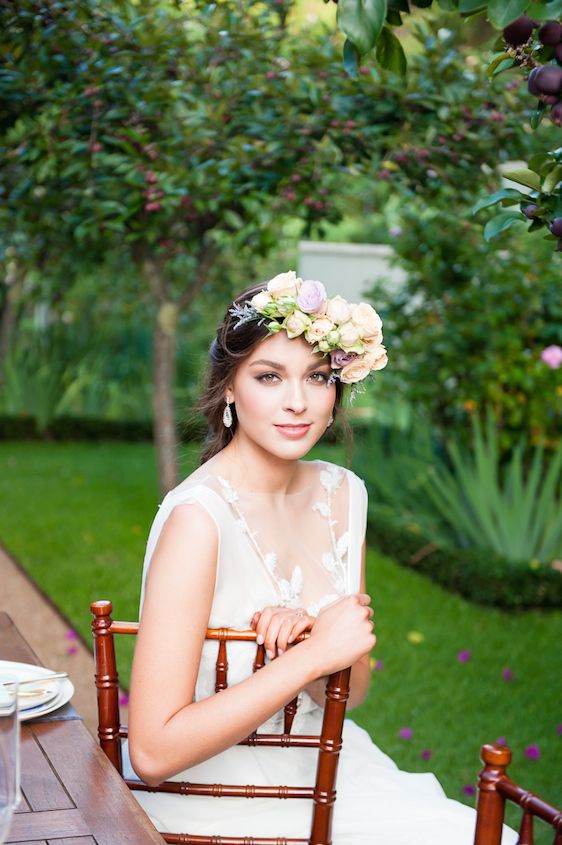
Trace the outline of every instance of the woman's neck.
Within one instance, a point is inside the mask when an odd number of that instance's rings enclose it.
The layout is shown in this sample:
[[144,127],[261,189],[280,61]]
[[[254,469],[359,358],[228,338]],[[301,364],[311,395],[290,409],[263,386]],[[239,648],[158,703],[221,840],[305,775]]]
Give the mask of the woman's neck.
[[281,498],[286,495],[297,491],[302,485],[300,463],[298,459],[290,460],[275,456],[253,443],[236,435],[232,441],[222,450],[215,457],[217,464],[229,477],[234,486],[249,492],[260,493]]

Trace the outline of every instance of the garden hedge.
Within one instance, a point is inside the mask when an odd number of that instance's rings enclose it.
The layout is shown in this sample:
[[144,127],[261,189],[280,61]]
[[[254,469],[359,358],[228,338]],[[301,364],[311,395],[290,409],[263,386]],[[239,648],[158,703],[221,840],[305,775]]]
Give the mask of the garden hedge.
[[412,568],[427,575],[437,583],[479,604],[492,605],[509,610],[529,608],[562,608],[562,573],[547,564],[538,565],[529,561],[513,562],[494,553],[473,549],[456,549],[440,547],[416,531],[393,525],[370,508],[367,533],[369,544],[402,565]]

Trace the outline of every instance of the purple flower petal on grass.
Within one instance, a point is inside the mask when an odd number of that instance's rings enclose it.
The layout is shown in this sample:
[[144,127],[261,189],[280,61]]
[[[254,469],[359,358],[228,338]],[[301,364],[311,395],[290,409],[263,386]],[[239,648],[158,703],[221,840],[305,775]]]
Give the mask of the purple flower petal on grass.
[[537,760],[540,758],[541,754],[539,746],[536,744],[531,744],[525,748],[525,752],[524,753],[526,758],[532,760]]
[[496,744],[502,745],[508,747],[509,747],[509,744],[505,736],[499,736],[495,741]]
[[421,751],[421,755],[420,755],[422,760],[428,760],[432,757],[432,753],[431,749],[425,749]]
[[123,707],[127,707],[129,703],[129,696],[125,693],[124,693],[119,696],[119,705]]
[[72,645],[67,648],[67,655],[71,655],[76,654],[78,650],[76,646]]
[[374,671],[381,671],[384,667],[384,661],[379,659],[378,658],[375,662],[374,667]]
[[399,737],[403,739],[408,740],[412,739],[413,735],[413,730],[409,727],[401,727],[398,733]]
[[502,676],[505,681],[509,682],[513,680],[513,672],[510,667],[505,667],[502,672]]
[[65,633],[65,638],[69,640],[74,640],[78,639],[78,635],[77,632],[72,629],[68,629]]
[[558,724],[556,730],[559,735],[562,735],[562,724]]
[[466,649],[462,649],[457,655],[457,659],[460,663],[464,663],[468,662],[471,658],[471,654],[470,650]]
[[474,785],[470,784],[465,784],[462,788],[462,793],[467,796],[474,796],[476,790],[475,789]]

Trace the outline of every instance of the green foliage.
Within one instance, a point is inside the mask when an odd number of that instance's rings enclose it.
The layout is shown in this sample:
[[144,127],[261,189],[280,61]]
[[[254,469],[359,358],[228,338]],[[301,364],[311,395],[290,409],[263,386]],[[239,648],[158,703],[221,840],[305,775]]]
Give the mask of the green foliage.
[[545,468],[543,446],[536,447],[530,457],[528,467],[524,467],[523,444],[519,443],[503,467],[499,450],[495,419],[488,413],[484,435],[478,416],[473,416],[473,447],[470,453],[453,440],[447,442],[447,451],[452,466],[431,466],[422,489],[429,497],[444,523],[448,526],[458,545],[488,550],[515,562],[525,560],[547,563],[562,557],[562,443]]
[[[559,294],[559,270],[553,265],[551,244],[538,237],[530,245],[520,225],[497,237],[498,245],[483,241],[479,224],[471,216],[471,209],[497,178],[494,171],[497,157],[497,132],[501,130],[502,156],[513,161],[533,154],[534,137],[525,130],[525,112],[519,112],[512,90],[495,80],[490,91],[483,67],[473,60],[468,64],[450,36],[439,37],[436,24],[426,31],[420,30],[424,50],[413,60],[406,97],[413,118],[396,132],[394,145],[379,174],[388,186],[388,200],[392,205],[392,241],[397,263],[406,273],[405,283],[390,288],[382,279],[373,289],[372,298],[383,318],[393,370],[407,399],[416,407],[423,407],[438,430],[466,437],[468,412],[490,405],[499,421],[501,452],[509,451],[524,431],[532,442],[544,438],[548,450],[557,448],[562,401],[558,373],[539,359],[544,347],[558,343],[562,329],[562,310]],[[495,193],[494,201],[508,205],[524,201],[525,194],[512,187]],[[503,226],[523,218],[518,212],[499,224]],[[480,202],[481,209],[493,201],[488,197]],[[415,125],[415,143],[410,130]]]

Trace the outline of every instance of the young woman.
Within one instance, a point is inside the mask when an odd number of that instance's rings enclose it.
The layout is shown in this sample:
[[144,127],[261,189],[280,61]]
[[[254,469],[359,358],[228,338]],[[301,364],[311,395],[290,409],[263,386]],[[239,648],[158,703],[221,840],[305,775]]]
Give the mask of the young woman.
[[[309,749],[255,748],[235,745],[258,727],[265,732],[282,732],[283,706],[299,694],[299,706],[292,731],[307,734],[320,732],[325,675],[352,665],[350,709],[365,700],[369,682],[369,656],[375,644],[370,599],[365,590],[365,536],[367,496],[363,482],[352,471],[325,461],[302,461],[340,411],[344,384],[353,385],[386,365],[380,318],[368,304],[350,305],[340,296],[329,299],[321,282],[303,282],[292,271],[242,293],[228,310],[211,346],[209,375],[200,404],[211,428],[198,468],[164,498],[150,532],[144,567],[140,626],[131,681],[129,751],[133,770],[150,785],[169,779],[203,782],[313,785],[317,754]],[[388,845],[472,845],[475,811],[447,798],[433,775],[402,773],[356,724],[346,719],[333,824],[333,845],[379,842]],[[310,829],[311,802],[205,797],[134,793],[160,830],[210,835],[307,837]],[[204,642],[206,627],[255,628],[268,653],[265,667],[252,675],[253,644],[229,644],[229,688],[214,696],[216,643]],[[311,626],[310,638],[291,646],[300,632]],[[503,845],[511,845],[517,837],[506,829]]]

